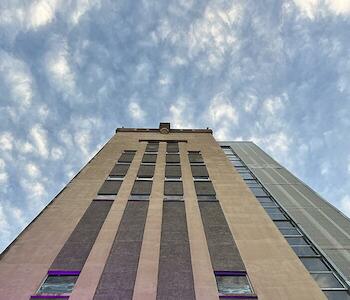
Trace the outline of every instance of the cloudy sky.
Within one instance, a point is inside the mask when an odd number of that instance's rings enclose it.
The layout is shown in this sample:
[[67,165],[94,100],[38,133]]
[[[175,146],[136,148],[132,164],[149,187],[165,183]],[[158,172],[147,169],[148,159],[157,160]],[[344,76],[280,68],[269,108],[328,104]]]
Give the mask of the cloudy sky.
[[183,0],[177,1],[53,0],[29,1],[1,0],[0,6],[0,247],[2,251],[113,134],[116,127],[156,127],[160,121],[170,121],[176,127],[211,127],[219,140],[253,140],[343,212],[350,217],[350,5],[348,0],[205,1]]

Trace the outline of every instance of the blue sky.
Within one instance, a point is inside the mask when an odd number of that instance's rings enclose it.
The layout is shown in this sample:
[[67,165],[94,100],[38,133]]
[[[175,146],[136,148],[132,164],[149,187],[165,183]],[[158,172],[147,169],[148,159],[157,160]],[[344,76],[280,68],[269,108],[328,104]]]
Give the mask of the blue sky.
[[211,127],[219,140],[252,140],[298,176],[347,215],[350,216],[350,115],[350,0],[228,1],[113,1],[85,0],[69,1],[51,0],[27,1],[1,0],[0,8],[0,251],[4,249],[114,133],[115,127],[156,127],[160,121],[170,121],[174,127]]

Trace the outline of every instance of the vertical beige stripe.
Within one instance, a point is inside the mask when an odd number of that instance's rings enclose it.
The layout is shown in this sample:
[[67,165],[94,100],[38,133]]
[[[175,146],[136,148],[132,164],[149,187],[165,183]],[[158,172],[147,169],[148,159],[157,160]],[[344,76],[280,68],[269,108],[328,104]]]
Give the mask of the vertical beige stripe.
[[192,266],[194,281],[194,286],[197,300],[218,300],[218,293],[215,278],[212,267],[206,239],[200,213],[193,181],[192,174],[188,157],[185,143],[180,143],[180,150],[182,173],[184,188],[184,194],[188,232],[190,245]]
[[157,159],[149,207],[145,227],[137,274],[134,289],[133,300],[139,300],[156,299],[157,290],[158,272],[160,245],[162,214],[163,194],[163,190],[165,171],[165,159],[166,143],[160,143]]
[[129,197],[135,178],[136,178],[139,167],[146,145],[146,143],[138,143],[137,146],[129,149],[136,149],[137,152],[131,164],[123,183],[104,223],[92,249],[69,299],[72,300],[93,299],[97,287],[112,246]]

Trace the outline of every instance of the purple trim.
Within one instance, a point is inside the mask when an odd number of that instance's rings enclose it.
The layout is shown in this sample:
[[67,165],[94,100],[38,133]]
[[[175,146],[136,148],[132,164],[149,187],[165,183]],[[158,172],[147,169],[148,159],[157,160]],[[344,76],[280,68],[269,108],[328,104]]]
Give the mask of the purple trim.
[[42,294],[44,295],[33,295],[29,298],[32,299],[41,299],[45,298],[58,299],[69,299],[69,296],[59,295],[46,295]]
[[247,272],[245,271],[214,271],[215,276],[246,276],[247,274]]
[[67,276],[71,275],[72,276],[79,275],[81,271],[79,270],[49,270],[47,274],[49,275],[58,276],[67,275]]
[[238,295],[219,295],[219,298],[222,299],[258,299],[257,295],[251,295],[253,294],[247,295],[243,295],[245,294],[240,295],[236,294]]

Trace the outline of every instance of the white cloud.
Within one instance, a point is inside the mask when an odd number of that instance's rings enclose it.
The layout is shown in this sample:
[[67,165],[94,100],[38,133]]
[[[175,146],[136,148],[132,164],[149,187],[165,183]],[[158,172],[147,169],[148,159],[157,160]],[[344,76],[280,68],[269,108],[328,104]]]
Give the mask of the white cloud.
[[35,29],[37,28],[45,25],[52,22],[54,18],[57,4],[57,0],[39,0],[41,1],[36,1],[32,2],[27,13],[28,19],[28,27],[31,28]]
[[34,150],[34,148],[32,144],[26,141],[20,141],[16,142],[16,148],[19,152],[24,154],[33,152]]
[[143,111],[139,104],[135,102],[130,102],[128,106],[128,109],[129,113],[134,120],[139,121],[143,120],[146,114],[145,111]]
[[13,141],[14,139],[11,133],[9,132],[4,132],[0,134],[0,149],[3,151],[12,150],[13,146]]
[[75,3],[74,7],[70,15],[71,16],[71,20],[73,24],[78,24],[80,20],[80,18],[84,15],[91,9],[95,6],[99,6],[100,5],[100,1],[86,0],[76,0]]
[[56,36],[52,41],[51,49],[47,53],[45,62],[49,78],[52,86],[63,92],[68,93],[74,93],[76,85],[75,82],[75,75],[71,68],[69,48],[65,39]]
[[350,0],[327,0],[323,1],[319,0],[294,0],[295,4],[304,16],[308,17],[309,19],[314,20],[317,15],[318,14],[326,12],[333,13],[337,15],[346,15],[350,14]]
[[53,147],[55,148],[52,148],[51,153],[51,158],[54,160],[58,160],[62,159],[64,155],[64,151],[61,148],[57,147]]
[[[10,237],[10,225],[8,221],[8,219],[5,213],[3,205],[2,205],[0,201],[0,240],[8,242],[8,241]],[[6,244],[4,245],[0,245],[1,246],[5,247],[8,245]],[[1,253],[3,249],[0,248],[0,253]]]
[[281,98],[279,97],[273,97],[265,100],[263,104],[264,110],[268,113],[272,115],[274,115],[284,108],[284,104]]
[[315,15],[319,7],[320,3],[320,1],[318,0],[294,0],[294,2],[299,9],[300,9],[301,13],[311,19],[315,19]]
[[30,136],[34,144],[38,154],[43,157],[47,158],[49,153],[48,146],[47,136],[47,132],[45,129],[44,130],[40,124],[35,124],[30,130]]
[[36,202],[40,202],[43,200],[42,198],[46,193],[45,187],[43,183],[39,181],[35,180],[21,179],[20,183],[28,195],[29,198],[35,198]]
[[193,125],[190,120],[192,119],[192,113],[190,107],[190,103],[188,99],[184,97],[179,97],[178,100],[171,105],[169,111],[169,117],[165,119],[169,119],[172,125],[172,127],[181,129],[186,128],[193,128]]
[[34,178],[39,176],[41,172],[40,171],[37,165],[33,163],[27,163],[25,167],[26,171],[29,176]]
[[349,195],[345,195],[340,201],[340,210],[346,215],[350,217],[350,197]]
[[218,94],[211,100],[208,111],[210,119],[215,125],[219,122],[226,121],[231,123],[237,124],[238,120],[238,114],[236,110],[230,102],[228,98],[223,95],[222,93]]
[[0,184],[6,184],[8,179],[8,175],[5,169],[6,165],[5,161],[4,160],[0,158]]
[[5,52],[0,50],[0,80],[2,76],[4,81],[9,88],[10,93],[12,101],[18,104],[19,109],[24,109],[28,108],[32,101],[33,95],[33,79],[30,71],[28,67],[24,62]]
[[330,10],[336,14],[341,14],[346,15],[350,13],[350,1],[348,0],[326,0],[326,4],[327,4]]

